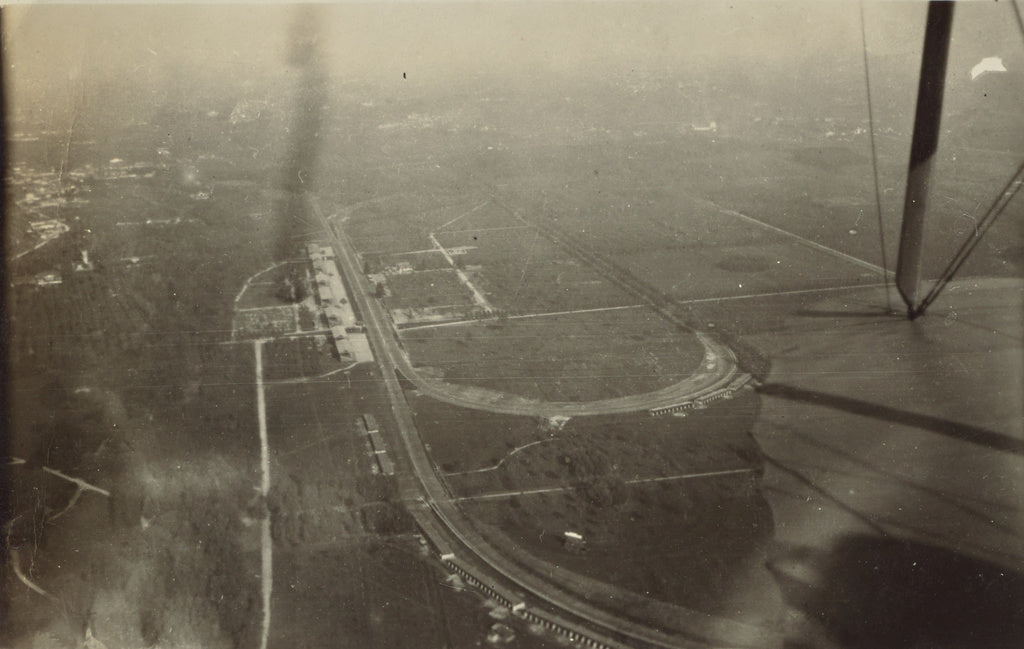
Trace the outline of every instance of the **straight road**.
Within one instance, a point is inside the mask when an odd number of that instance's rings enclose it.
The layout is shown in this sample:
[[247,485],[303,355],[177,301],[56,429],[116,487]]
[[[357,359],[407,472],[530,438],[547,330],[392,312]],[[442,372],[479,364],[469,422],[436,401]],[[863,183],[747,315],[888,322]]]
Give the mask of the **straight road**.
[[364,319],[370,338],[377,337],[377,353],[386,356],[387,363],[415,385],[424,395],[461,407],[504,414],[547,417],[568,417],[635,412],[670,407],[712,396],[729,386],[738,387],[737,378],[741,376],[732,350],[707,335],[694,331],[706,350],[699,368],[687,378],[665,388],[647,393],[587,402],[565,402],[543,401],[478,387],[454,385],[441,380],[421,376],[396,340],[391,321],[377,302],[368,300],[365,296],[372,294],[367,285],[354,251],[344,235],[335,232],[312,196],[306,195],[311,210],[321,221],[334,240],[334,247],[343,265],[343,270]]
[[[457,542],[473,551],[478,562],[558,610],[584,621],[601,632],[590,634],[598,640],[605,634],[627,638],[644,646],[665,647],[693,647],[698,645],[692,638],[674,635],[650,628],[591,605],[573,594],[560,589],[521,567],[500,553],[480,536],[453,502],[446,486],[429,460],[395,371],[412,369],[391,334],[390,323],[379,304],[369,298],[371,292],[355,254],[344,233],[335,231],[319,206],[315,196],[306,194],[305,198],[312,214],[322,223],[332,242],[342,271],[348,282],[352,299],[359,310],[378,363],[400,436],[423,495],[430,508],[409,507],[410,511],[427,534],[450,534]],[[680,609],[681,614],[692,613],[694,633],[713,641],[734,646],[753,646],[754,639],[762,639],[764,630]],[[451,544],[449,538],[440,538],[435,544],[443,547]],[[608,645],[620,645],[609,637]]]

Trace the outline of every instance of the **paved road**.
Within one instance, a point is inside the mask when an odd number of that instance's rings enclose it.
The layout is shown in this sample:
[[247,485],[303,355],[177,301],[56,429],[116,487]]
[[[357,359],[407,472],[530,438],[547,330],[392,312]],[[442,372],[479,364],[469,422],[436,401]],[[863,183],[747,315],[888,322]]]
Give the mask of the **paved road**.
[[567,402],[543,401],[479,387],[456,385],[437,379],[422,376],[416,369],[398,341],[391,319],[377,302],[358,294],[367,289],[356,255],[348,241],[338,237],[311,197],[311,209],[319,215],[325,227],[335,238],[335,250],[345,266],[344,270],[367,327],[376,331],[389,363],[425,395],[458,406],[504,414],[549,417],[567,417],[634,412],[675,406],[686,402],[707,398],[720,392],[742,375],[737,366],[735,355],[728,347],[699,332],[695,333],[706,350],[698,369],[686,379],[662,389],[647,393],[587,402]]
[[[437,517],[433,518],[426,508],[410,507],[411,514],[421,520],[424,532],[438,534],[437,519],[444,523],[444,529],[461,544],[473,550],[477,558],[492,570],[548,604],[579,618],[599,629],[636,640],[646,646],[669,647],[694,647],[694,640],[652,629],[593,606],[571,593],[561,590],[513,562],[479,536],[468,520],[454,504],[445,484],[435,471],[416,429],[412,414],[395,373],[398,368],[412,370],[393,337],[391,325],[379,304],[368,298],[370,290],[352,247],[343,233],[336,232],[325,217],[314,196],[306,195],[309,207],[314,216],[321,221],[331,237],[341,267],[367,330],[391,404],[398,431],[424,495]],[[693,614],[693,628],[701,634],[735,646],[746,644],[758,635],[758,629],[680,609],[681,614]],[[450,539],[440,539],[444,545],[450,544]]]
[[677,383],[662,389],[647,393],[587,402],[567,402],[543,401],[478,387],[456,385],[437,379],[424,377],[420,375],[404,352],[399,351],[396,366],[422,393],[439,400],[463,407],[506,414],[551,417],[561,416],[566,417],[634,412],[656,408],[669,407],[712,396],[722,390],[740,375],[735,357],[729,348],[702,334],[697,333],[706,350],[700,366],[692,375]]

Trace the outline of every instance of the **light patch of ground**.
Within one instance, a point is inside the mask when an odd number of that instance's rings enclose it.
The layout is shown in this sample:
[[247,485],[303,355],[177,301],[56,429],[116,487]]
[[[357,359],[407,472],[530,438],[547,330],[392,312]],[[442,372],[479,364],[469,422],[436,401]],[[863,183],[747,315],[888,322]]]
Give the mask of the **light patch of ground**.
[[692,332],[678,329],[647,310],[624,309],[526,319],[502,319],[456,327],[408,330],[401,334],[414,365],[439,368],[450,383],[480,387],[550,401],[589,401],[654,391],[681,381],[697,369],[704,355],[704,346]]

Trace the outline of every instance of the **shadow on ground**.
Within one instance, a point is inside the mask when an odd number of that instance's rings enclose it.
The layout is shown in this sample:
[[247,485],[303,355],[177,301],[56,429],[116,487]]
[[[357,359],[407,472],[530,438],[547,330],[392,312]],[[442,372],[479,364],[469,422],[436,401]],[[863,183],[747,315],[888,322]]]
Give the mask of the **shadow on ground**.
[[835,642],[846,649],[1005,649],[1020,647],[1024,636],[1024,574],[938,547],[916,542],[853,534],[840,541],[831,553],[802,547],[786,549],[773,555],[768,565],[789,605],[819,622]]
[[1015,438],[1002,433],[971,425],[891,407],[863,400],[777,383],[766,383],[757,388],[759,393],[795,401],[808,403],[872,418],[885,422],[922,429],[996,450],[1024,456],[1024,441]]

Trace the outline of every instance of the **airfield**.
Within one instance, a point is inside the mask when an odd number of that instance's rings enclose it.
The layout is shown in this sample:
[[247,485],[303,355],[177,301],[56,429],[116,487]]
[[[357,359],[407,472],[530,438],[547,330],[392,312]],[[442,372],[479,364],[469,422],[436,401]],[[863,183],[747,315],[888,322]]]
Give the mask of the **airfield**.
[[[918,54],[912,47],[879,64],[877,119],[868,124],[857,75],[814,73],[792,81],[788,62],[767,61],[763,79],[725,63],[684,66],[623,50],[617,63],[593,70],[528,60],[494,72],[467,62],[458,76],[427,65],[370,77],[347,73],[326,38],[318,55],[256,53],[157,66],[118,92],[119,75],[86,68],[75,104],[58,102],[17,75],[10,122],[6,240],[9,428],[0,645],[14,647],[638,647],[1006,647],[1024,631],[1024,425],[1021,418],[1024,243],[1016,200],[928,315],[910,322],[891,285],[910,130],[905,73]],[[951,82],[923,275],[934,278],[1021,157],[1020,72]],[[876,131],[880,202],[876,207],[868,126]],[[976,40],[962,40],[953,67],[981,56]],[[861,59],[855,48],[831,54],[835,70]],[[129,43],[168,53],[146,28]],[[382,8],[332,9],[362,20]],[[37,30],[64,15],[55,9],[29,27]],[[613,23],[621,8],[595,8]]]

